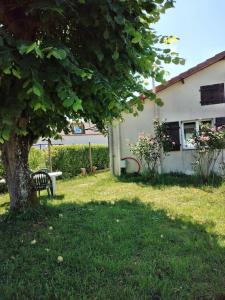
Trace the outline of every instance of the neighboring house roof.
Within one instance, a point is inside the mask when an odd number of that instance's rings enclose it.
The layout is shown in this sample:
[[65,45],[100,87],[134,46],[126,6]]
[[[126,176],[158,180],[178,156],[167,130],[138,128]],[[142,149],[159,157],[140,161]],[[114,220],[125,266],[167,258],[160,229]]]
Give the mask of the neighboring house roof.
[[84,124],[85,130],[85,134],[88,134],[97,135],[101,134],[99,130],[97,129],[96,125],[91,123],[92,122],[85,122]]
[[155,88],[156,92],[157,93],[180,81],[182,81],[188,77],[214,64],[221,60],[225,59],[225,51],[223,51],[208,59],[201,63],[178,75],[167,81],[166,83],[159,85]]
[[[71,123],[71,133],[70,131],[69,135],[94,135],[102,135],[102,134],[98,129],[96,125],[90,122],[82,122],[84,121],[77,122],[75,121]],[[75,128],[79,130],[79,131],[74,130],[73,128]]]

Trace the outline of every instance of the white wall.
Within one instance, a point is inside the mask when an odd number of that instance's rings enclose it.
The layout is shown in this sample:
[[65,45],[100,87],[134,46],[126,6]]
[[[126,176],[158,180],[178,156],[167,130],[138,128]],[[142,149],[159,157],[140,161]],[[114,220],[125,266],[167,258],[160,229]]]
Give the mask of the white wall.
[[[81,144],[88,144],[89,142],[92,144],[99,144],[108,145],[108,137],[106,136],[96,134],[94,135],[85,134],[81,134],[79,135],[62,135],[62,140],[53,140],[52,138],[52,144],[62,144],[66,145]],[[47,142],[40,139],[39,139],[37,143],[35,144],[47,144]]]
[[[120,146],[121,158],[125,156],[132,155],[129,150],[129,144],[137,142],[138,135],[142,132],[149,134],[153,134],[153,120],[158,115],[160,121],[170,122],[175,121],[183,122],[185,121],[221,117],[225,117],[225,104],[218,104],[201,106],[200,101],[200,86],[221,83],[225,83],[225,60],[223,60],[185,79],[183,84],[181,81],[159,92],[158,95],[162,100],[164,104],[162,107],[156,109],[154,104],[149,101],[146,101],[144,111],[139,113],[138,117],[135,117],[126,114],[124,122],[118,125],[120,130]],[[191,163],[193,159],[194,150],[186,150],[180,149],[182,151],[170,152],[170,155],[163,160],[163,171],[168,172],[175,171],[187,173],[192,173],[192,167]],[[118,143],[115,139],[114,144]],[[117,169],[114,173],[118,173]]]
[[225,60],[223,60],[189,77],[184,80],[184,85],[181,81],[158,93],[159,97],[163,100],[164,104],[162,108],[160,108],[160,119],[168,121],[181,121],[198,119],[203,118],[211,118],[216,117],[225,116],[225,104],[207,105],[201,106],[200,101],[200,86],[201,86],[219,83],[225,83]]

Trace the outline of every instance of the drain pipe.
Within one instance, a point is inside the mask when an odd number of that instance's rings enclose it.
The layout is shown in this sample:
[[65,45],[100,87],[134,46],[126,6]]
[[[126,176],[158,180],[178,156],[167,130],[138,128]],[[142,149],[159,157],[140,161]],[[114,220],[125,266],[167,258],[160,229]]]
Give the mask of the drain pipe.
[[111,124],[108,128],[109,133],[108,138],[109,149],[110,163],[110,167],[111,173],[114,175],[115,174],[114,169],[114,144],[113,129]]
[[[154,118],[159,121],[160,121],[160,111],[159,107],[155,102],[154,105]],[[160,162],[159,169],[158,169],[161,174],[163,173],[163,152],[161,148],[160,152],[160,156],[159,160]],[[156,92],[155,81],[153,77],[152,79],[152,89],[155,94]]]

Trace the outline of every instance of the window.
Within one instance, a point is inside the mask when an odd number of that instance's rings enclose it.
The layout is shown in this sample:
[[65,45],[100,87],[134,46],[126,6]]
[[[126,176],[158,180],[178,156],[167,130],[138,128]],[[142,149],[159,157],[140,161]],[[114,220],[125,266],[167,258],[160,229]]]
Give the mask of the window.
[[194,121],[184,122],[182,124],[182,134],[183,140],[182,138],[183,145],[183,149],[194,149],[195,147],[193,141],[193,136],[195,132],[199,132],[201,128],[201,125],[207,126],[211,127],[213,124],[212,125],[212,120],[202,120],[198,121]]
[[196,123],[197,122],[186,122],[188,123],[183,123],[183,146],[185,149],[189,149],[194,148],[193,141],[193,135],[196,130],[197,130]]
[[203,86],[200,87],[201,99],[201,105],[209,105],[214,104],[225,103],[224,90],[224,83],[219,83],[221,84],[215,84],[211,85]]
[[212,120],[204,120],[199,122],[199,127],[203,126],[201,125],[205,126],[212,127],[213,123],[212,125]]
[[180,151],[180,131],[179,122],[168,122],[167,124],[166,122],[167,134],[169,135],[172,142],[172,149],[171,147],[170,151]]
[[216,118],[215,123],[216,127],[225,126],[225,117],[218,117],[220,118]]
[[81,123],[75,122],[71,124],[71,130],[73,134],[85,134],[85,128],[83,123]]

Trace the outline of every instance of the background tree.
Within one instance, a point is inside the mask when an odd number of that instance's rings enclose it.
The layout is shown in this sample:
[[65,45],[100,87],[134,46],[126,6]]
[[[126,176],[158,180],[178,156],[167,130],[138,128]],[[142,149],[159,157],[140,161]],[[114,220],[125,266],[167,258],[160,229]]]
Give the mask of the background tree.
[[152,76],[158,81],[162,80],[164,72],[161,66],[162,62],[183,63],[182,59],[162,45],[169,44],[174,38],[170,36],[158,36],[151,26],[158,21],[161,13],[173,6],[173,0],[128,0],[103,0],[0,0],[0,60],[0,140],[3,160],[10,197],[10,209],[18,209],[28,205],[32,197],[32,191],[28,166],[28,153],[34,141],[39,137],[53,137],[62,130],[66,130],[69,119],[83,118],[97,124],[100,129],[104,130],[106,124],[114,118],[120,117],[123,110],[133,111],[130,102],[131,98],[140,110],[142,106],[141,98],[133,96],[135,92],[144,94],[152,99],[157,100],[153,93],[144,91],[143,79]]

